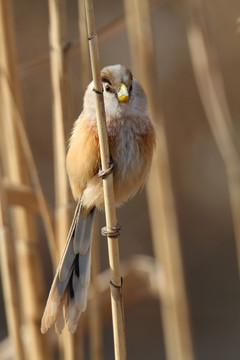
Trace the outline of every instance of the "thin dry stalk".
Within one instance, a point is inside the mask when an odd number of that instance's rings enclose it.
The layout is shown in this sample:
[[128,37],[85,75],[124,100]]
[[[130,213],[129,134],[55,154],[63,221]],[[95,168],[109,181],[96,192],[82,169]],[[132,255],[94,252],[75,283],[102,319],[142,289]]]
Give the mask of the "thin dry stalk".
[[5,307],[8,329],[14,350],[14,358],[18,360],[24,360],[24,348],[19,329],[21,328],[20,311],[18,288],[18,284],[16,274],[15,251],[13,242],[10,233],[8,223],[7,206],[4,188],[2,183],[1,166],[0,167],[0,257],[1,277]]
[[[30,358],[41,360],[46,358],[48,347],[43,345],[44,340],[39,331],[39,326],[44,305],[44,285],[43,276],[38,249],[38,243],[36,233],[35,219],[31,214],[22,208],[18,208],[13,210],[13,218],[16,241],[17,259],[18,273],[20,281],[23,310],[23,318],[27,334],[30,340],[31,356],[28,348],[26,352]],[[23,113],[19,81],[17,70],[17,61],[11,1],[0,0],[0,19],[1,73],[1,85],[2,89],[4,122],[2,124],[2,132],[4,140],[5,158],[5,166],[7,173],[7,177],[9,181],[17,184],[29,185],[30,182],[24,159],[22,148],[21,148],[14,121],[15,113],[15,108],[12,100],[13,96],[21,114]]]
[[59,258],[65,246],[66,239],[69,228],[72,215],[71,206],[70,202],[71,198],[69,184],[66,171],[66,140],[70,135],[72,116],[69,81],[68,60],[68,45],[66,38],[66,5],[65,0],[49,0],[49,5],[50,27],[49,33],[50,51],[51,78],[52,84],[53,108],[54,151],[55,191],[56,215],[56,233],[58,245],[58,258]]
[[7,191],[8,199],[12,204],[16,205],[20,205],[24,207],[32,207],[41,215],[45,229],[46,235],[47,236],[50,253],[53,259],[55,258],[56,241],[55,236],[54,230],[53,217],[52,212],[44,196],[44,195],[39,178],[38,173],[30,145],[23,122],[23,119],[18,108],[18,105],[15,98],[10,84],[8,82],[11,99],[11,103],[14,110],[14,118],[13,118],[25,159],[30,175],[31,180],[34,190],[33,190],[28,186],[21,184],[20,185],[10,184],[6,182],[5,185]]
[[198,2],[194,1],[188,4],[188,7],[190,19],[187,30],[187,36],[192,64],[198,89],[207,118],[214,137],[225,164],[228,178],[228,185],[230,197],[230,201],[234,227],[236,243],[239,274],[240,276],[240,222],[239,218],[240,210],[240,159],[234,138],[234,131],[231,117],[225,93],[220,69],[218,64],[215,50],[213,45],[205,34],[205,27],[201,17],[201,10]]
[[78,20],[79,26],[80,48],[80,52],[81,74],[81,86],[82,94],[91,80],[91,72],[89,54],[88,40],[87,33],[87,28],[85,10],[85,0],[78,0],[79,22]]
[[[100,312],[100,302],[99,293],[97,289],[96,282],[96,278],[100,270],[100,255],[99,248],[98,244],[99,240],[97,233],[98,215],[96,214],[95,216],[93,233],[92,262],[92,276],[91,280],[93,292],[93,298],[89,305],[88,317],[89,321],[90,352],[91,360],[99,360],[103,359],[102,346],[103,339],[102,338],[102,328]],[[91,79],[91,72],[89,55],[89,51],[87,31],[86,15],[85,10],[85,0],[78,0],[79,18],[79,25],[81,64],[81,93],[84,94],[84,92]]]
[[[66,169],[66,139],[70,138],[70,133],[72,122],[72,116],[68,64],[68,50],[70,45],[67,41],[66,0],[49,0],[50,32],[49,30],[51,75],[53,95],[53,116],[54,150],[55,191],[55,212],[56,235],[58,246],[56,252],[58,260],[64,248],[73,213],[73,205]],[[63,342],[62,350],[64,359],[70,360],[79,359],[78,342],[79,344],[78,333],[73,335],[66,330],[64,330],[62,338]]]
[[[109,166],[110,161],[108,139],[106,125],[104,104],[102,90],[102,86],[100,74],[100,65],[98,48],[97,37],[95,30],[94,12],[92,0],[85,1],[87,23],[90,54],[93,79],[95,88],[100,94],[96,94],[96,109],[98,133],[99,138],[102,170],[106,170]],[[113,239],[108,237],[109,263],[110,263],[111,283],[115,285],[110,285],[111,293],[112,314],[113,322],[114,346],[116,360],[122,360],[126,359],[125,326],[122,299],[122,289],[119,254],[118,239]],[[115,207],[113,184],[113,178],[111,174],[110,176],[103,180],[103,185],[105,208],[107,228],[113,228],[117,223]]]
[[155,61],[153,38],[149,2],[146,0],[140,2],[136,0],[131,1],[125,0],[125,5],[129,37],[133,61],[136,68],[136,75],[142,83],[148,95],[151,117],[156,121],[157,139],[157,146],[147,187],[147,191],[151,224],[155,255],[157,260],[162,267],[165,278],[165,286],[159,288],[164,332],[165,344],[167,356],[168,360],[192,360],[194,357],[193,353],[186,293],[181,255],[178,227],[171,181],[168,152],[163,119],[159,105],[159,92],[157,80],[157,71]]
[[[52,213],[49,205],[48,205],[43,193],[39,178],[37,169],[23,122],[22,111],[19,107],[20,104],[15,97],[16,96],[16,92],[9,81],[9,79],[5,76],[4,80],[8,89],[12,108],[14,112],[13,120],[15,125],[24,155],[24,163],[26,163],[29,171],[32,185],[34,189],[27,185],[6,182],[5,180],[4,185],[6,193],[7,203],[14,205],[20,205],[41,214],[48,242],[50,252],[53,257],[56,247]],[[6,174],[8,169],[7,160],[7,156],[2,158]],[[5,140],[2,136],[1,145],[1,153],[4,154],[4,144]]]

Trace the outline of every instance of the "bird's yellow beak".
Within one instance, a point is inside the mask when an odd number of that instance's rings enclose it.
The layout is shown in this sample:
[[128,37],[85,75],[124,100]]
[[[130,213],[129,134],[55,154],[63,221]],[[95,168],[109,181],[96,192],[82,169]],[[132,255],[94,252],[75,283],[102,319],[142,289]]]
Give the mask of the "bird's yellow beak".
[[129,95],[126,85],[123,83],[121,83],[120,89],[117,94],[117,95],[119,102],[127,102],[129,99]]

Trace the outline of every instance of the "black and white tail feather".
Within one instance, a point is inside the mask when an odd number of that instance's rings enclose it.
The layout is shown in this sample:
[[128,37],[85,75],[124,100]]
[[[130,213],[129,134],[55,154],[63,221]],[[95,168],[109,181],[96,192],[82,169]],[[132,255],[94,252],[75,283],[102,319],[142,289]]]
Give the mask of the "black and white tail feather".
[[85,218],[80,200],[77,205],[73,219],[68,236],[67,243],[63,254],[55,275],[42,319],[41,328],[41,333],[46,333],[49,328],[55,323],[55,331],[60,334],[66,323],[70,332],[75,333],[81,313],[85,311],[87,304],[88,289],[90,281],[91,259],[92,233],[95,207],[94,207]]

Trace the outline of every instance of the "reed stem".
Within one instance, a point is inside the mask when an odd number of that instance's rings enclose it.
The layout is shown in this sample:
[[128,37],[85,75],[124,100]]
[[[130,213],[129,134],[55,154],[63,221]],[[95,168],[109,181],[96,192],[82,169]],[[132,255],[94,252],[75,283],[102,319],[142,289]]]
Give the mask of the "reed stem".
[[[26,328],[26,332],[29,342],[28,349],[26,346],[26,354],[29,359],[32,358],[38,360],[46,359],[48,347],[46,345],[46,340],[39,334],[39,326],[44,304],[44,294],[45,290],[44,286],[43,275],[39,254],[35,220],[34,216],[23,208],[13,208],[14,233],[16,240],[17,270],[19,277],[21,293],[23,322]],[[9,182],[22,185],[30,185],[30,180],[23,150],[15,121],[16,116],[16,112],[21,114],[21,118],[23,118],[23,110],[17,64],[16,43],[15,39],[13,15],[11,1],[0,0],[0,36],[1,56],[0,60],[1,64],[1,83],[3,102],[2,110],[4,114],[4,120],[1,131],[3,135],[5,152],[5,164],[6,176]]]
[[[66,149],[67,139],[69,138],[72,125],[72,112],[70,90],[70,83],[68,57],[71,44],[67,40],[66,0],[48,0],[49,7],[50,27],[49,35],[50,49],[50,63],[53,101],[52,105],[53,113],[53,124],[54,164],[55,190],[55,229],[57,242],[56,257],[58,262],[65,246],[68,232],[70,227],[73,214],[73,209],[74,205],[72,199],[66,168]],[[64,328],[63,335],[60,339],[63,343],[61,350],[63,353],[63,358],[67,360],[77,360],[80,356],[78,345],[80,343],[79,338],[83,335],[77,332],[73,335]]]
[[[98,228],[98,214],[95,215],[92,240],[93,244],[92,249],[92,264],[91,269],[92,277],[91,275],[92,291],[93,295],[89,305],[88,317],[89,325],[90,351],[90,356],[92,360],[99,360],[103,359],[102,342],[103,342],[102,333],[102,324],[100,310],[100,295],[97,286],[96,282],[96,278],[100,271],[100,258]],[[87,86],[91,80],[91,69],[90,64],[88,40],[87,31],[86,14],[85,7],[85,0],[78,0],[79,20],[80,51],[81,57],[80,56],[81,72],[81,92],[83,96],[85,90]]]
[[59,259],[64,248],[71,221],[73,207],[70,203],[71,197],[69,184],[66,169],[66,140],[69,138],[72,125],[72,114],[70,94],[69,76],[68,67],[68,46],[66,32],[66,5],[65,0],[49,0],[49,5],[50,27],[49,33],[50,51],[50,59],[53,105],[52,112],[53,110],[54,158],[55,191],[56,217],[56,235],[58,244],[57,257]]
[[[100,74],[100,65],[98,47],[97,36],[95,30],[95,25],[93,4],[93,0],[85,0],[87,24],[91,64],[94,86],[98,93],[96,93],[96,110],[98,133],[99,139],[102,170],[105,171],[109,166],[110,161],[109,152],[108,138],[106,126],[104,103],[102,91],[102,84]],[[108,245],[110,269],[111,285],[110,287],[111,291],[112,317],[113,323],[114,347],[116,360],[122,360],[126,359],[126,351],[125,326],[122,299],[122,283],[120,271],[120,265],[118,239],[108,237]],[[113,183],[113,179],[112,174],[103,180],[104,201],[105,205],[106,223],[107,227],[111,228],[117,225],[115,206]]]
[[196,81],[201,100],[214,138],[224,162],[227,174],[230,199],[230,203],[233,220],[237,253],[238,268],[240,277],[240,222],[239,218],[240,210],[240,156],[235,142],[233,125],[224,89],[223,81],[214,46],[210,41],[206,34],[204,22],[202,17],[201,6],[201,2],[195,1],[187,2],[189,18],[187,30],[187,36],[190,54]]
[[136,76],[142,84],[147,94],[149,102],[150,114],[156,124],[157,140],[157,145],[147,186],[147,193],[154,249],[156,260],[162,267],[165,279],[163,288],[160,279],[157,284],[159,287],[159,295],[161,303],[161,311],[163,323],[164,336],[167,359],[172,360],[192,360],[194,357],[193,352],[184,275],[181,253],[179,234],[173,193],[166,136],[164,125],[164,121],[159,104],[159,93],[157,69],[155,59],[153,36],[151,22],[150,4],[148,0],[143,0],[140,2],[136,0],[129,1],[125,0],[125,8],[131,52]]

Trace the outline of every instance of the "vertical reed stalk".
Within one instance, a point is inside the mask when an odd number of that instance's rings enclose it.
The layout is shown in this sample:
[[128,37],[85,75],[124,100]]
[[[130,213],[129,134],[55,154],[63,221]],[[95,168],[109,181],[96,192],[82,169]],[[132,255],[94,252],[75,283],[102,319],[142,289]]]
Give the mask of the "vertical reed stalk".
[[[100,147],[102,170],[106,170],[109,166],[110,161],[108,139],[106,125],[104,104],[102,90],[102,86],[100,74],[100,65],[98,47],[97,36],[95,30],[94,12],[92,0],[86,0],[85,2],[87,23],[90,54],[91,63],[94,86],[98,93],[96,93],[96,110],[98,131]],[[118,240],[108,237],[109,261],[110,265],[111,287],[110,285],[111,293],[112,314],[113,324],[114,346],[116,360],[122,360],[126,359],[126,352],[125,329],[124,317],[122,299],[122,284],[120,272],[120,266]],[[113,183],[113,179],[112,174],[103,180],[103,185],[106,219],[107,227],[111,228],[117,225],[114,196]]]
[[[11,105],[13,109],[14,113],[13,119],[19,139],[23,152],[24,157],[24,161],[27,165],[33,187],[36,194],[38,211],[42,218],[48,242],[49,250],[53,260],[56,256],[56,243],[52,213],[46,200],[42,189],[33,155],[31,149],[24,125],[22,116],[19,108],[18,110],[18,105],[14,96],[14,90],[8,80],[6,79],[9,89],[9,93],[11,96]],[[3,153],[5,139],[2,135],[1,146],[1,152]],[[5,169],[7,169],[7,162],[5,158],[2,158]],[[1,126],[3,129],[3,124]],[[22,205],[24,206],[24,202]]]
[[157,146],[147,187],[147,192],[154,248],[156,259],[162,265],[165,276],[165,287],[161,291],[159,287],[166,353],[169,360],[192,360],[194,357],[193,353],[189,320],[188,308],[181,255],[177,219],[172,188],[166,137],[164,126],[163,119],[159,105],[159,92],[157,80],[157,70],[155,61],[153,37],[151,25],[151,17],[149,4],[149,0],[143,0],[140,2],[136,0],[129,1],[125,0],[125,6],[129,38],[133,61],[136,68],[136,74],[146,91],[149,101],[150,113],[156,124],[157,136]]
[[190,54],[196,81],[204,109],[211,129],[220,153],[225,164],[228,180],[228,185],[230,197],[230,202],[233,219],[236,243],[239,274],[240,276],[240,222],[239,218],[240,210],[240,157],[234,139],[234,131],[231,117],[224,89],[224,87],[214,47],[210,42],[205,33],[205,28],[201,14],[200,2],[195,1],[187,3],[189,14],[189,22],[187,30],[187,36]]
[[24,360],[24,349],[21,337],[20,327],[21,329],[20,310],[18,287],[18,283],[16,275],[15,250],[12,238],[11,238],[8,224],[7,205],[2,181],[1,166],[0,167],[0,256],[1,278],[3,289],[3,293],[6,313],[8,329],[14,350],[14,358],[17,360]]
[[66,29],[66,4],[65,0],[48,0],[49,4],[50,28],[49,32],[50,52],[51,79],[52,83],[53,110],[54,150],[55,192],[56,214],[56,233],[58,244],[58,258],[60,257],[65,245],[67,235],[70,225],[72,214],[70,203],[71,198],[68,180],[66,170],[66,141],[70,135],[72,116],[69,79],[68,62],[68,55],[67,51],[69,46],[67,42]]
[[[90,352],[91,360],[99,360],[103,359],[102,348],[102,326],[101,322],[99,298],[99,294],[96,287],[96,282],[95,280],[100,270],[100,255],[98,243],[99,239],[97,234],[98,214],[95,214],[94,227],[93,231],[92,262],[92,276],[91,280],[93,292],[93,296],[92,300],[89,305],[88,317],[89,321]],[[85,0],[78,0],[79,18],[80,51],[81,69],[81,92],[83,96],[85,90],[87,86],[91,80],[91,72],[89,55],[89,51],[87,31],[86,15],[85,8]]]
[[[35,218],[28,212],[24,209],[18,207],[12,212],[16,241],[17,265],[20,282],[23,311],[23,319],[26,329],[26,335],[29,341],[26,351],[29,359],[41,360],[46,358],[47,347],[43,345],[44,340],[39,331],[41,316],[44,306],[44,285],[42,269],[38,251],[38,243],[36,233]],[[19,112],[23,114],[19,80],[17,70],[17,60],[13,20],[11,1],[0,0],[0,19],[1,73],[1,82],[2,92],[4,121],[2,124],[2,131],[4,143],[6,161],[5,162],[8,180],[16,184],[30,184],[29,178],[24,159],[22,148],[21,148],[14,121],[15,113],[15,106],[13,106],[13,96]]]
[[84,94],[84,91],[89,83],[91,79],[91,72],[89,54],[88,39],[87,32],[87,28],[85,10],[85,0],[78,0],[79,21],[79,25],[80,47],[80,51],[81,73],[81,86],[82,94]]
[[[70,135],[72,120],[72,115],[69,78],[68,61],[68,49],[70,45],[67,41],[67,29],[66,4],[66,0],[48,0],[49,5],[50,25],[49,39],[50,43],[50,57],[51,75],[53,95],[53,116],[54,144],[55,190],[56,217],[55,217],[57,244],[58,242],[57,257],[59,258],[65,246],[68,232],[70,226],[73,213],[73,204],[70,203],[71,199],[70,189],[66,169],[66,140]],[[71,360],[79,359],[78,344],[79,340],[78,338],[79,332],[74,335],[65,330],[63,332],[63,355],[64,359]]]
[[52,213],[48,205],[43,192],[39,178],[38,173],[29,142],[24,126],[22,117],[17,106],[16,100],[12,91],[9,83],[9,88],[12,96],[11,100],[12,106],[14,109],[14,123],[16,127],[19,138],[24,155],[26,164],[27,163],[30,176],[33,187],[36,194],[38,210],[42,218],[45,229],[46,234],[48,241],[49,250],[53,260],[55,257],[56,247],[56,243]]

